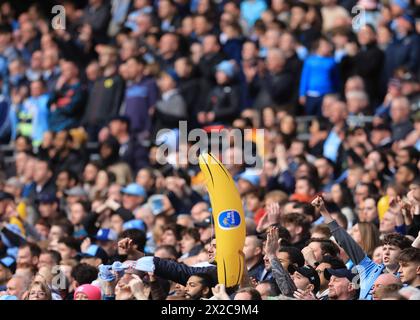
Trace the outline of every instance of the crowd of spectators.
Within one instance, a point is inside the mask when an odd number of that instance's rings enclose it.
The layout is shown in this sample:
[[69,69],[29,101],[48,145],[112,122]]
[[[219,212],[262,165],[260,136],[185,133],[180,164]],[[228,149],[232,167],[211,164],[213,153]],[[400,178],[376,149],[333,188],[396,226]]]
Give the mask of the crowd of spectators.
[[[52,16],[36,3],[19,13],[11,2],[3,2],[0,7],[0,300],[186,300],[205,299],[228,300],[294,299],[307,300],[420,300],[420,4],[418,0],[297,0],[90,0],[77,2],[62,0],[64,29],[52,24]],[[219,152],[243,199],[247,234],[244,247],[245,273],[239,285],[228,289],[217,281],[216,242],[210,202],[198,165],[177,163],[178,154],[192,147],[172,140],[169,154],[159,154],[161,129],[169,129],[177,138],[181,121],[186,121],[188,130],[238,129],[252,145],[263,165],[258,173],[244,162],[232,163],[229,159],[246,157],[245,151],[232,142]],[[264,129],[262,144],[258,139],[257,129]]]

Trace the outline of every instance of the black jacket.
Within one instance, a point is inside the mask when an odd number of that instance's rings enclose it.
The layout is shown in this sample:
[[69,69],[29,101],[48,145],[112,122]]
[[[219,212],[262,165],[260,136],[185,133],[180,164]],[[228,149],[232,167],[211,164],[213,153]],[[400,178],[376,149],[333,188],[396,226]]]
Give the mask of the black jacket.
[[193,267],[171,260],[167,260],[154,257],[153,261],[155,268],[154,273],[155,275],[164,279],[170,280],[185,286],[190,276],[200,273],[206,273],[210,275],[216,284],[218,283],[217,278],[217,268],[212,266],[206,267]]
[[261,259],[259,262],[248,270],[248,276],[257,280],[257,281],[261,281],[263,279],[261,279],[263,275],[265,268],[264,261]]
[[200,90],[200,83],[198,79],[190,77],[192,78],[184,78],[180,79],[178,87],[181,94],[182,95],[187,106],[188,113],[191,121],[196,121],[197,109],[198,102],[201,95]]
[[198,68],[198,73],[200,77],[200,93],[201,97],[198,103],[203,106],[205,105],[207,98],[211,90],[215,85],[215,79],[214,75],[215,75],[216,66],[226,58],[226,57],[223,53],[219,52],[214,54],[207,54],[202,57],[199,63]]
[[28,196],[30,201],[35,201],[39,195],[39,194],[44,193],[46,193],[55,194],[56,190],[56,186],[54,181],[55,180],[51,179],[38,191],[36,189],[36,185],[34,182],[32,185],[29,192],[29,196]]
[[352,69],[354,74],[362,77],[364,81],[367,92],[374,108],[379,103],[378,99],[380,94],[380,79],[383,67],[384,61],[384,53],[379,49],[375,43],[372,43],[368,45],[363,47],[362,46],[360,50],[352,60]]
[[108,77],[102,77],[96,80],[90,93],[84,116],[81,124],[89,126],[95,125],[101,127],[107,124],[112,117],[118,114],[122,101],[124,93],[124,80],[118,74]]
[[206,109],[207,112],[212,111],[215,113],[215,122],[219,122],[229,124],[233,121],[240,111],[240,104],[241,98],[239,85],[235,84],[229,84],[225,85],[219,85],[213,88],[210,93],[207,100]]
[[263,78],[257,78],[252,81],[250,85],[250,90],[254,92],[258,92],[254,105],[254,108],[259,109],[269,106],[277,105],[278,106],[283,106],[288,105],[293,102],[293,98],[295,90],[294,85],[297,83],[294,79],[293,74],[287,69],[277,74],[266,73]]
[[85,163],[85,159],[81,153],[74,150],[71,150],[68,155],[63,158],[58,155],[54,157],[51,161],[54,167],[54,172],[56,176],[61,170],[70,170],[75,173],[79,175],[83,170]]

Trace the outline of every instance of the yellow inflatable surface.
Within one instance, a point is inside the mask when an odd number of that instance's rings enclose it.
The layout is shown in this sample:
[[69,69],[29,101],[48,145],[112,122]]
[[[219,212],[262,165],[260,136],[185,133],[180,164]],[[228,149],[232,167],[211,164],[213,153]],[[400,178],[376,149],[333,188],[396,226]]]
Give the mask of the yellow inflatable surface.
[[231,287],[240,283],[242,279],[244,264],[243,256],[239,253],[243,251],[246,231],[244,214],[241,199],[233,179],[225,167],[210,153],[202,153],[199,158],[199,165],[205,177],[205,181],[208,191],[212,208],[212,213],[215,226],[216,248],[216,257],[218,277],[219,283],[223,284],[227,287]]

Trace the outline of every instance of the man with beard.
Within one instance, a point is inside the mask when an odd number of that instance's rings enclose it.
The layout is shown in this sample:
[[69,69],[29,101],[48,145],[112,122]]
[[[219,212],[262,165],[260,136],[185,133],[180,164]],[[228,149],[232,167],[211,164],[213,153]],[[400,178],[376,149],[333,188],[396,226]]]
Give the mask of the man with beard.
[[211,295],[211,288],[215,285],[214,281],[208,273],[197,273],[197,274],[190,276],[187,282],[186,287],[186,291],[185,295],[188,300],[198,300],[202,298],[209,298]]
[[56,133],[53,142],[53,151],[54,155],[51,161],[54,167],[55,174],[63,170],[70,170],[73,172],[82,172],[85,163],[82,156],[77,152],[71,148],[72,138],[68,130],[63,130]]
[[33,243],[26,243],[28,244],[21,245],[19,248],[16,262],[17,266],[17,268],[29,268],[33,270],[37,270],[37,266],[41,252],[41,250],[38,245],[37,245]]

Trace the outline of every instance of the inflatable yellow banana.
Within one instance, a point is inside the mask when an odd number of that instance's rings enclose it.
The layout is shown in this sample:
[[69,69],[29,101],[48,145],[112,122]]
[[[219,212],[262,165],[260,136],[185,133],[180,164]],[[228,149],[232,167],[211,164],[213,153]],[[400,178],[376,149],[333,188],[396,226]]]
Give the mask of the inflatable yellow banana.
[[216,246],[216,258],[219,283],[223,284],[227,287],[231,287],[240,283],[243,275],[244,263],[243,255],[240,254],[244,246],[246,231],[244,214],[241,200],[233,179],[225,167],[210,153],[202,153],[199,157],[199,165],[205,177],[205,181],[210,198],[212,209],[212,213],[215,226]]

